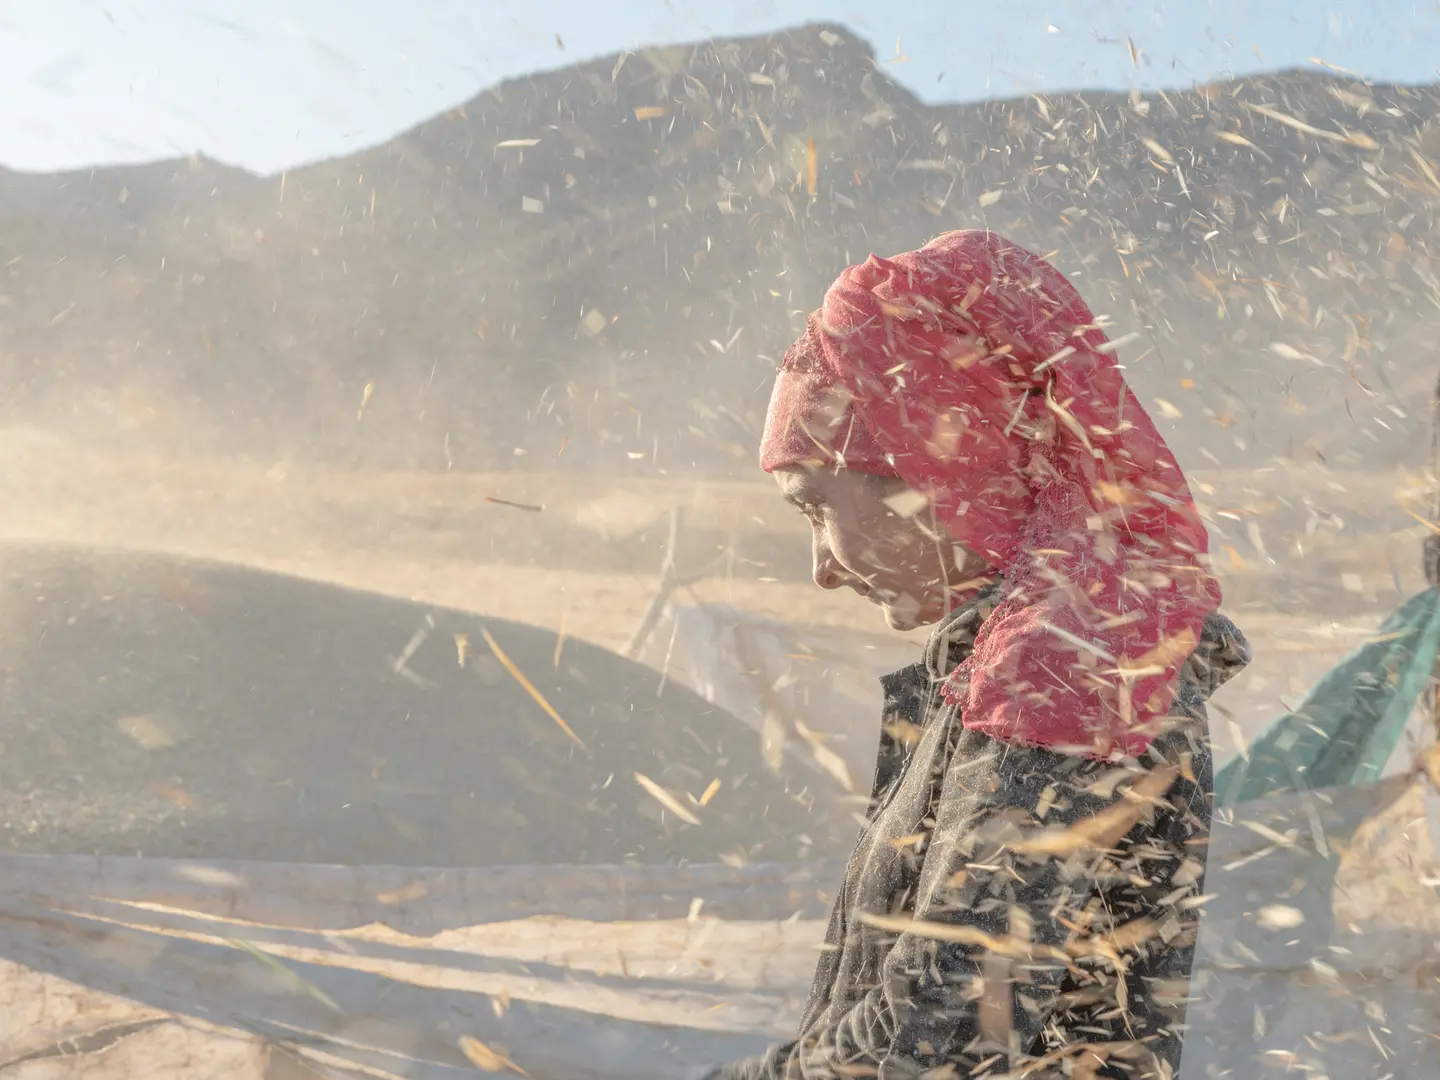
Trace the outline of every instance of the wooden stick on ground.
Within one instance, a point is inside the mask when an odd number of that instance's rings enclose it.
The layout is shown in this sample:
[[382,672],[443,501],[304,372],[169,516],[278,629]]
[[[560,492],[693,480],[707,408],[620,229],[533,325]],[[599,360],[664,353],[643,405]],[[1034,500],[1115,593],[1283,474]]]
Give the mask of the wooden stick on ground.
[[676,564],[676,553],[683,514],[683,509],[677,506],[671,509],[669,519],[669,529],[659,585],[639,625],[622,652],[626,658],[635,658],[650,637],[658,623],[667,601],[680,582]]

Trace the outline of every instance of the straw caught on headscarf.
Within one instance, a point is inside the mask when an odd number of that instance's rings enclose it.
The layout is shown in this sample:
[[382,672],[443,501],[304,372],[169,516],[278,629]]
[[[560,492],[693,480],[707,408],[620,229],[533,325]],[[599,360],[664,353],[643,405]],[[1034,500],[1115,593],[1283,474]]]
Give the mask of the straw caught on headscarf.
[[1207,535],[1178,464],[1123,378],[1105,335],[1072,285],[1045,260],[989,231],[959,231],[892,259],[874,257],[841,273],[784,363],[771,404],[760,460],[767,470],[822,461],[901,479],[930,498],[940,525],[1006,576],[1004,597],[977,636],[974,655],[947,682],[947,696],[961,704],[965,726],[1007,740],[1100,757],[1141,754],[1170,708],[1181,667],[1198,640],[1205,615],[1219,607],[1219,587],[1207,569]]

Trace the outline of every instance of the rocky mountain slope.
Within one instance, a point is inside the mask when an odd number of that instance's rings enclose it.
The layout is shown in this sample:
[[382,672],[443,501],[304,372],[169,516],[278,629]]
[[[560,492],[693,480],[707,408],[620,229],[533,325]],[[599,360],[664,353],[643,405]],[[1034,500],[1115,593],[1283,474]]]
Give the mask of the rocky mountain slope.
[[868,45],[839,27],[809,26],[763,37],[643,50],[509,82],[380,146],[280,176],[256,177],[202,158],[63,175],[0,174],[0,421],[193,452],[421,468],[523,466],[674,470],[748,468],[772,366],[832,276],[850,260],[916,245],[947,228],[994,227],[1052,256],[1112,325],[1140,396],[1168,426],[1183,461],[1265,466],[1277,458],[1370,468],[1422,462],[1440,270],[1431,252],[1440,192],[1440,90],[1366,84],[1322,70],[1274,75],[1152,96],[1083,93],[931,108],[892,82]]

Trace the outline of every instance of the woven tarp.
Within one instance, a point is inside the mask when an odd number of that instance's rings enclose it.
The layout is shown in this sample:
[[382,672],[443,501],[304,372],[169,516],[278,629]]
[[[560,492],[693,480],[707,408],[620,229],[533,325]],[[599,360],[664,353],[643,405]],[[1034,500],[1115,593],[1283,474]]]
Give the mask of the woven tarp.
[[[258,1080],[312,1075],[429,1078],[475,1075],[473,1039],[524,1069],[532,1080],[667,1080],[782,1038],[797,1021],[823,932],[823,912],[843,869],[835,862],[750,867],[547,867],[446,870],[9,855],[0,859],[0,1061],[28,1080],[61,1055],[81,1055],[90,1079],[143,1075],[164,1080],[211,1074]],[[1440,870],[1421,800],[1437,798],[1421,783],[1395,777],[1377,785],[1249,801],[1216,822],[1183,1077],[1256,1076],[1287,1062],[1319,1075],[1440,1080],[1433,1019],[1440,1011],[1440,898],[1426,882]],[[1330,892],[1297,886],[1374,812],[1396,805],[1394,842],[1354,871],[1367,882],[1389,877],[1410,899],[1352,897],[1344,909]],[[1427,863],[1406,862],[1423,849]]]
[[1376,781],[1399,743],[1418,700],[1432,678],[1440,642],[1440,588],[1430,588],[1410,598],[1389,617],[1378,630],[1326,674],[1294,710],[1273,721],[1243,752],[1218,772],[1214,786],[1219,804],[1231,805],[1273,794],[1348,786]]

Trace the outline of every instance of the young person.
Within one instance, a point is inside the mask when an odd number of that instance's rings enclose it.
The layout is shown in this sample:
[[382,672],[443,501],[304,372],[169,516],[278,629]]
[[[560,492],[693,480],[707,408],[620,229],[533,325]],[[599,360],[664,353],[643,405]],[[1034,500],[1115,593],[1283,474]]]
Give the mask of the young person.
[[962,230],[890,259],[875,257],[842,273],[785,359],[773,392],[760,463],[812,525],[816,585],[849,588],[879,606],[896,629],[935,624],[921,661],[883,679],[884,703],[871,809],[839,894],[799,1035],[757,1058],[713,1069],[714,1080],[762,1078],[1040,1076],[1167,1078],[1177,1074],[1204,869],[1213,778],[1204,699],[1249,659],[1244,637],[1217,612],[1221,594],[1207,567],[1207,536],[1178,465],[1124,380],[1100,325],[1069,282],[1044,260],[991,232]]

